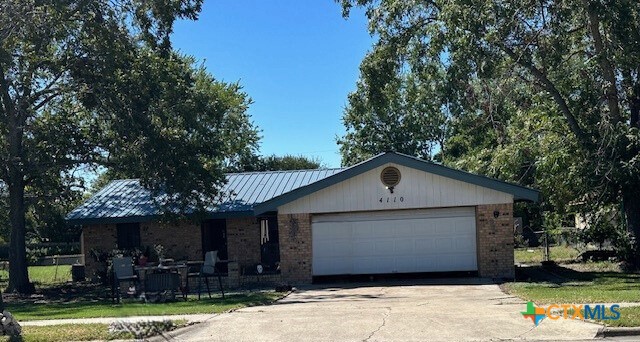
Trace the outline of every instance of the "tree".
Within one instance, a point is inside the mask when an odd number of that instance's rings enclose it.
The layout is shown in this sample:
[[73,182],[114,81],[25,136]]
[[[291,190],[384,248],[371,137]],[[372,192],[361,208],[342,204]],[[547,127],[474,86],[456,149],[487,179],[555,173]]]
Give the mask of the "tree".
[[167,210],[202,210],[215,196],[224,179],[222,167],[243,146],[225,140],[223,132],[232,128],[237,122],[230,118],[244,115],[250,100],[237,85],[217,82],[201,68],[193,67],[194,60],[171,51],[169,38],[174,21],[179,18],[196,19],[202,0],[150,1],[128,0],[104,1],[69,0],[63,1],[7,0],[0,4],[0,156],[3,165],[0,176],[8,191],[11,231],[9,291],[30,292],[33,288],[28,279],[25,249],[25,199],[27,192],[45,194],[61,177],[78,180],[77,168],[95,168],[99,165],[122,172],[140,175],[142,184],[157,193],[167,193],[157,202]]
[[[479,82],[496,83],[508,79],[525,88],[536,107],[541,109],[545,118],[557,124],[552,128],[571,146],[575,146],[569,164],[576,186],[573,190],[576,198],[602,204],[623,202],[628,230],[636,237],[640,237],[640,169],[640,66],[637,62],[640,57],[640,3],[626,0],[609,1],[605,4],[589,0],[570,2],[495,1],[475,0],[468,1],[342,0],[343,10],[346,17],[353,5],[366,6],[371,32],[379,37],[367,59],[376,61],[388,75],[410,75],[425,85],[420,89],[441,99],[440,109],[451,122],[476,111],[486,111],[481,107],[468,107],[468,90]],[[532,102],[515,103],[517,110],[527,117],[532,117],[528,107]],[[640,265],[640,240],[635,238],[633,264]],[[372,80],[363,72],[364,83],[385,85],[384,80]]]
[[312,158],[308,158],[304,156],[287,155],[281,156],[271,155],[269,156],[256,156],[251,160],[239,165],[235,170],[230,172],[265,171],[295,170],[312,169],[319,169],[322,165],[319,159]]
[[444,137],[446,120],[438,108],[439,102],[435,98],[420,90],[419,81],[411,75],[395,74],[383,65],[386,52],[382,51],[381,55],[368,55],[361,65],[361,78],[358,82],[356,91],[350,93],[343,117],[346,134],[338,140],[342,157],[342,165],[352,165],[385,151],[395,151],[427,159],[432,159],[435,149]]

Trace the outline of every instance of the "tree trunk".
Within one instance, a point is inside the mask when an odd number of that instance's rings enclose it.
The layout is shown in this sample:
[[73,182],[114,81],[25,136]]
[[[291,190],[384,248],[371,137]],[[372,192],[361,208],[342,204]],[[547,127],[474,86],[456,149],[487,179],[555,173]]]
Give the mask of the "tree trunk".
[[28,268],[26,256],[25,235],[26,231],[25,222],[25,187],[23,153],[23,123],[20,119],[20,115],[14,111],[13,115],[9,116],[8,134],[9,150],[9,161],[7,164],[7,184],[9,191],[10,212],[11,234],[10,238],[9,273],[9,284],[7,290],[9,292],[16,292],[26,294],[31,293],[35,290],[28,277]]
[[623,196],[623,203],[628,231],[633,235],[633,253],[631,260],[627,260],[636,268],[640,268],[640,196],[637,196],[638,192],[628,191],[631,189],[627,189]]
[[9,278],[8,292],[15,292],[27,294],[32,293],[34,289],[28,278],[28,268],[26,256],[25,233],[26,232],[25,221],[24,188],[24,181],[20,172],[10,171],[10,173],[17,173],[18,175],[10,175],[11,180],[9,184],[11,235],[10,239]]

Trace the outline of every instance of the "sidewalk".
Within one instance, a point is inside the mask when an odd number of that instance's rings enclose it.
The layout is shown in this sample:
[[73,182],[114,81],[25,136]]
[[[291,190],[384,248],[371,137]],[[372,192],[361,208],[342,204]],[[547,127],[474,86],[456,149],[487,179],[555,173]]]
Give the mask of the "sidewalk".
[[119,317],[88,318],[80,319],[59,319],[43,320],[23,321],[19,321],[20,326],[48,326],[64,324],[89,324],[93,323],[108,324],[115,322],[128,322],[151,321],[176,320],[185,320],[190,324],[204,322],[216,316],[218,314],[191,314],[187,315],[175,315],[153,316],[141,316]]

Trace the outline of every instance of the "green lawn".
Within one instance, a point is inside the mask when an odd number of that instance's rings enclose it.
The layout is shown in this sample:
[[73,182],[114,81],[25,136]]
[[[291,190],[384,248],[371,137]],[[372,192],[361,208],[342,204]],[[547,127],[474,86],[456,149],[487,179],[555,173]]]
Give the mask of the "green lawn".
[[[61,265],[57,266],[28,266],[29,279],[37,285],[49,285],[63,283],[71,280],[71,265]],[[8,271],[4,270],[0,270],[0,282],[8,282]]]
[[[109,333],[108,324],[62,324],[64,325],[46,326],[26,326],[22,328],[22,339],[19,341],[30,342],[62,342],[71,340],[78,341],[84,341],[107,340],[115,338],[128,338],[132,340],[133,336],[114,336]],[[11,341],[10,337],[3,337],[1,341]]]
[[[611,265],[607,266],[602,263],[579,264],[575,269],[558,266],[547,269],[540,267],[529,267],[518,270],[518,281],[503,284],[502,289],[527,301],[532,301],[539,305],[555,304],[587,304],[633,302],[640,302],[640,274],[609,271],[598,271],[602,269],[613,269]],[[601,323],[616,326],[640,326],[640,308],[633,307],[631,308],[621,308],[621,320],[614,321],[608,320]]]
[[554,267],[548,272],[540,268],[531,268],[523,270],[525,274],[518,276],[523,280],[504,284],[505,290],[524,299],[533,301],[539,304],[560,303],[591,303],[606,302],[610,303],[625,302],[640,302],[640,275],[632,273],[588,271],[577,271],[564,267]]
[[[42,326],[26,326],[22,327],[22,335],[19,341],[30,342],[63,342],[72,340],[75,341],[88,341],[120,339],[134,339],[134,335],[128,332],[110,333],[108,324],[60,324],[62,325]],[[173,321],[173,326],[170,330],[185,326],[187,322],[184,320]],[[11,341],[10,337],[0,337],[0,341]]]
[[610,320],[599,322],[609,326],[618,327],[640,327],[640,307],[626,307],[624,308],[620,308],[620,319],[616,320]]
[[225,299],[217,298],[209,299],[205,297],[198,301],[196,296],[190,296],[187,302],[181,300],[165,303],[145,303],[129,301],[121,304],[115,304],[103,300],[99,301],[81,301],[44,303],[34,302],[6,303],[7,309],[20,321],[50,319],[80,318],[138,316],[157,315],[215,313],[222,312],[241,307],[269,304],[283,295],[279,293],[269,292],[250,292],[252,293],[228,295]]
[[[515,248],[515,262],[528,264],[535,263],[541,263],[544,259],[544,247],[538,247],[534,248]],[[557,262],[573,261],[580,255],[580,251],[570,246],[550,246],[550,259]]]

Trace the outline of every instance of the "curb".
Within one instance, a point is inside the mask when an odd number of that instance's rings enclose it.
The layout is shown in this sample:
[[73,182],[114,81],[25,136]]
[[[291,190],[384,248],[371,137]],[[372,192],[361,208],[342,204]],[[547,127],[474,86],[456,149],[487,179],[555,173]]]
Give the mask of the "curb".
[[613,337],[626,336],[640,336],[640,327],[604,327],[599,329],[596,335],[597,338]]
[[[184,327],[155,336],[146,339],[146,341],[153,342],[179,341],[179,337],[196,329],[201,327],[202,323],[206,323],[219,316],[223,314],[227,314],[232,313],[238,310],[246,308],[260,306],[265,306],[263,305],[258,305],[254,306],[249,306],[245,307],[235,308],[222,312],[215,314],[205,320],[191,323]],[[285,293],[281,297],[266,305],[274,305],[281,300],[285,298],[295,291],[292,290]]]
[[195,329],[199,327],[204,321],[202,322],[195,322],[188,325],[184,327],[168,332],[145,339],[145,341],[154,342],[178,341],[178,337]]

